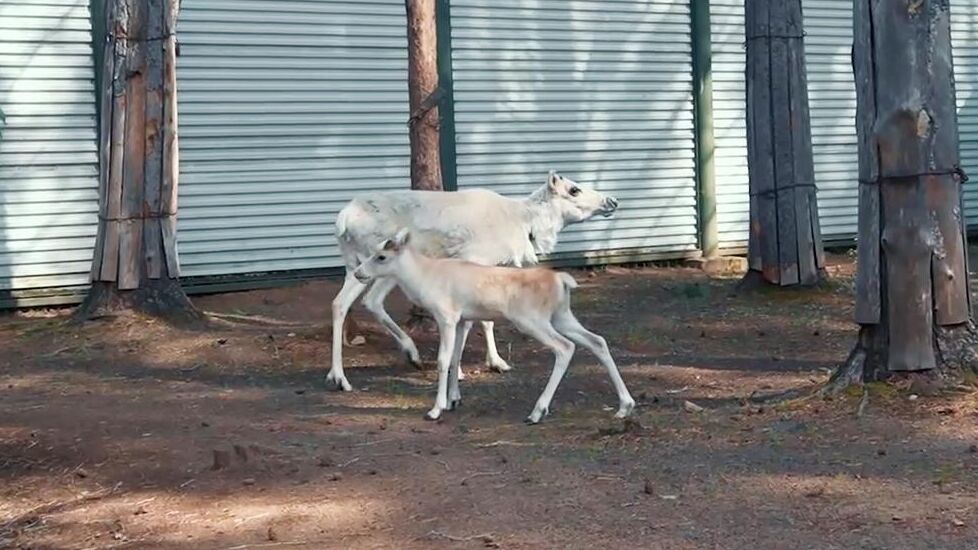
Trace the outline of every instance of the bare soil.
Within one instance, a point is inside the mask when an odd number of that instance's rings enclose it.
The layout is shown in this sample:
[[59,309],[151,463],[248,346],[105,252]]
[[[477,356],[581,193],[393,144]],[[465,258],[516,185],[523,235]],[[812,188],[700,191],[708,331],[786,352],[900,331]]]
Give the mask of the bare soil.
[[[435,334],[415,334],[429,371],[402,366],[393,342],[364,311],[355,312],[368,343],[344,352],[354,393],[326,392],[323,381],[330,354],[329,308],[338,284],[323,280],[288,288],[196,298],[194,302],[214,319],[209,330],[180,330],[146,318],[125,316],[73,326],[63,310],[0,317],[0,548],[65,549],[95,548],[198,549],[292,548],[385,549],[499,548],[800,549],[972,549],[978,546],[978,400],[973,393],[929,397],[887,384],[870,386],[867,402],[858,393],[829,401],[807,397],[769,404],[763,398],[791,390],[805,396],[824,382],[854,343],[851,257],[832,256],[831,283],[813,290],[735,292],[737,278],[715,278],[681,267],[616,268],[574,273],[582,285],[573,299],[581,322],[607,338],[639,406],[632,422],[614,421],[615,393],[596,360],[581,349],[555,399],[551,415],[538,427],[522,423],[549,374],[552,358],[540,346],[503,325],[497,333],[502,353],[516,369],[501,375],[479,368],[485,348],[480,334],[471,335],[462,408],[435,424],[421,419],[434,397]],[[406,320],[408,306],[399,296],[391,300],[394,318]]]

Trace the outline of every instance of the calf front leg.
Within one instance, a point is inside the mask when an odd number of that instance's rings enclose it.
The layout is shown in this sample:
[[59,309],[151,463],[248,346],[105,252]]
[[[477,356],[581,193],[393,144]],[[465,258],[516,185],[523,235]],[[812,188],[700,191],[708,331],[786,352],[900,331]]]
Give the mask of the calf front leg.
[[426,415],[427,420],[438,420],[443,410],[448,409],[448,377],[455,344],[458,319],[446,319],[439,317],[438,322],[440,337],[438,357],[438,388],[434,407]]
[[453,352],[450,365],[448,396],[448,410],[454,410],[460,406],[461,402],[461,396],[459,382],[461,375],[460,365],[466,337],[471,327],[471,322],[465,322],[457,325]]

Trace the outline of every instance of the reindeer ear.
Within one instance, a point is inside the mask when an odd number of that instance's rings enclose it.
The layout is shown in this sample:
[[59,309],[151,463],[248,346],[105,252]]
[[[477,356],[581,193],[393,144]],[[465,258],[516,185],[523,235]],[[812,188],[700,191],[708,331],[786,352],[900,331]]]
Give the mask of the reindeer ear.
[[560,189],[559,185],[560,177],[555,170],[550,170],[548,176],[548,187],[552,193],[558,193]]

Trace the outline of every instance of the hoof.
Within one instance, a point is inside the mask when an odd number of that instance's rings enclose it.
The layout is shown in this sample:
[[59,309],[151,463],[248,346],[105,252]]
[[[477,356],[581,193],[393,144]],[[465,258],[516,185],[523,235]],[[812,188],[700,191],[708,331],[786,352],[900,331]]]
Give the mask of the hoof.
[[533,425],[538,424],[543,418],[549,414],[549,409],[534,409],[532,413],[526,418],[525,423]]
[[335,390],[339,390],[347,392],[352,392],[352,387],[344,375],[343,377],[337,376],[330,372],[326,377],[325,382],[328,388]]
[[437,421],[440,417],[441,413],[441,409],[433,409],[424,414],[424,419],[428,421]]
[[500,359],[499,361],[495,362],[488,362],[487,365],[488,368],[499,373],[503,373],[511,371],[512,367],[505,361]]
[[408,366],[410,366],[418,370],[423,370],[424,367],[417,352],[405,351],[404,354],[404,359]]
[[458,409],[461,407],[462,401],[461,397],[458,398],[453,400],[450,400],[448,406],[447,410],[453,411]]
[[634,400],[622,403],[618,411],[615,415],[615,417],[620,419],[625,418],[631,415],[635,408],[635,404]]

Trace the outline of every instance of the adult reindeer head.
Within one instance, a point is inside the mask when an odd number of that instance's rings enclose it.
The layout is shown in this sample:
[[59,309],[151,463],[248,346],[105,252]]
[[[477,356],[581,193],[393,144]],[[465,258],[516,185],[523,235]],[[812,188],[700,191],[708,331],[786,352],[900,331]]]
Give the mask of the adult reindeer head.
[[599,214],[605,217],[610,217],[615,212],[619,205],[618,200],[611,196],[605,195],[591,188],[582,185],[551,170],[548,176],[547,188],[550,200],[556,206],[565,223],[574,223],[583,221]]

